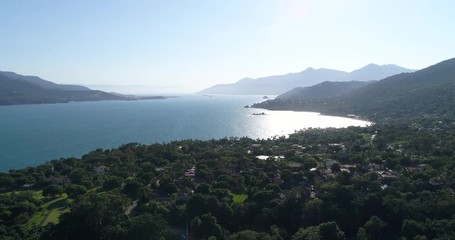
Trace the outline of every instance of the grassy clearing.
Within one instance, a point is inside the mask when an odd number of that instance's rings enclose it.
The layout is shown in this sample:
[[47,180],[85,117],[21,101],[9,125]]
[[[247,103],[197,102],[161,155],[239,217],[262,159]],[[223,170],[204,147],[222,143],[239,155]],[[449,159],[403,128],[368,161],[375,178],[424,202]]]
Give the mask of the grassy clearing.
[[28,226],[30,227],[37,226],[41,225],[42,221],[46,218],[46,215],[44,211],[37,211],[31,218],[27,223],[27,227]]
[[244,194],[233,194],[233,200],[234,204],[242,204],[248,197],[248,195]]
[[51,223],[57,224],[59,221],[59,217],[64,213],[69,211],[69,209],[67,208],[58,208],[56,209],[52,209],[49,213],[44,220],[41,225],[43,226],[48,225],[46,224],[53,222]]
[[49,210],[60,207],[67,206],[63,203],[65,203],[65,200],[69,197],[65,194],[63,194],[58,198],[56,198],[43,204],[39,207],[44,208],[45,208]]
[[53,199],[40,205],[39,208],[40,210],[36,212],[28,222],[27,224],[29,227],[38,226],[44,226],[51,222],[57,224],[60,216],[60,215],[70,210],[67,207],[68,204],[67,201],[68,196],[66,194],[62,194],[59,198]]

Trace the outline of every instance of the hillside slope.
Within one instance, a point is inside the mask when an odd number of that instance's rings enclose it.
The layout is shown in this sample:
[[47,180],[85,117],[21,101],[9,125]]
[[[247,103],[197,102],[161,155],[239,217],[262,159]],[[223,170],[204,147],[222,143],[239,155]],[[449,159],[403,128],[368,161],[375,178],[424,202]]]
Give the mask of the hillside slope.
[[301,99],[299,100],[308,99],[318,99],[335,97],[343,95],[365,86],[373,82],[371,81],[366,82],[362,81],[338,82],[331,82],[327,81],[310,87],[299,87],[285,93],[276,97],[279,99],[289,100],[293,100]]
[[116,100],[127,99],[124,97],[100,91],[91,90],[82,86],[64,85],[60,85],[35,77],[29,77],[7,72],[0,72],[0,105],[28,104],[45,103],[58,103],[74,101],[86,101],[109,100]]
[[35,76],[28,76],[22,75],[12,72],[10,72],[0,71],[0,75],[4,75],[4,76],[24,82],[39,86],[45,89],[54,90],[72,90],[70,91],[77,90],[92,90],[86,87],[77,85],[57,84],[53,82],[45,80],[39,77]]
[[305,100],[297,99],[289,100],[277,99],[254,105],[252,106],[270,109],[280,109],[306,111],[316,111],[325,113],[342,115],[347,114],[356,114],[366,116],[372,119],[414,117],[423,115],[428,116],[441,116],[454,115],[455,103],[455,58],[453,58],[439,63],[421,70],[411,73],[404,73],[392,76],[358,89],[350,93],[334,98],[322,100]]

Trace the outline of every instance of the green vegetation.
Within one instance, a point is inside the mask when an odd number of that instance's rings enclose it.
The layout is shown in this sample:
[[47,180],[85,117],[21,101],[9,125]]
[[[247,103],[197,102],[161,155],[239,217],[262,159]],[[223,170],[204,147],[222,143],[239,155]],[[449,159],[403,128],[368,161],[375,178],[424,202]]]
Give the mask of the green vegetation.
[[[455,239],[455,113],[447,105],[418,107],[421,103],[430,100],[421,100],[403,110],[391,107],[389,113],[400,117],[379,119],[380,114],[367,115],[380,120],[370,127],[351,127],[343,129],[308,129],[285,137],[257,140],[246,138],[228,138],[207,141],[185,140],[162,144],[145,145],[132,143],[113,149],[98,149],[85,155],[80,159],[73,158],[54,160],[42,165],[0,174],[0,235],[5,239],[44,239],[49,240],[100,239],[180,239],[184,236],[193,239],[253,239],[276,240],[321,239]],[[259,155],[271,156],[266,160],[257,159]],[[446,72],[448,61],[443,64],[442,71]],[[443,100],[448,95],[434,96]],[[438,65],[429,72],[440,69]],[[417,74],[428,73],[428,69]]]
[[[437,238],[449,239],[455,236],[454,227],[455,198],[453,194],[455,185],[455,144],[455,121],[447,118],[434,119],[422,118],[405,122],[380,122],[368,128],[351,127],[344,129],[308,129],[287,137],[259,140],[236,138],[205,141],[186,140],[154,145],[128,144],[112,150],[98,149],[78,159],[73,158],[54,160],[40,166],[0,174],[0,179],[11,184],[3,185],[0,197],[0,229],[2,235],[14,239],[153,239],[160,237],[167,239],[178,239],[188,231],[193,238],[200,239],[302,239],[391,239]],[[259,160],[258,155],[285,156],[279,160]]]
[[244,194],[233,194],[233,203],[238,204],[242,204],[248,197],[248,195]]
[[[69,210],[67,201],[66,201],[68,197],[67,194],[63,194],[59,197],[54,199],[50,199],[46,202],[39,206],[37,210],[27,223],[27,226],[31,227],[38,226],[45,226],[49,223],[57,224],[59,219],[60,215]],[[34,196],[37,199],[43,199],[42,191],[35,191]]]
[[383,121],[387,119],[402,120],[416,117],[429,116],[435,118],[449,116],[454,114],[455,104],[452,97],[455,96],[455,59],[450,59],[424,69],[411,73],[401,74],[395,75],[367,85],[356,90],[337,97],[315,98],[306,98],[298,93],[305,94],[299,91],[282,95],[290,97],[267,101],[251,106],[254,107],[276,110],[315,111],[327,114],[332,114],[344,116],[348,114],[353,114],[377,121]]
[[327,81],[308,87],[298,87],[278,96],[278,99],[300,100],[309,99],[325,99],[340,96],[354,91],[369,84],[375,81],[361,81],[339,82],[332,82]]

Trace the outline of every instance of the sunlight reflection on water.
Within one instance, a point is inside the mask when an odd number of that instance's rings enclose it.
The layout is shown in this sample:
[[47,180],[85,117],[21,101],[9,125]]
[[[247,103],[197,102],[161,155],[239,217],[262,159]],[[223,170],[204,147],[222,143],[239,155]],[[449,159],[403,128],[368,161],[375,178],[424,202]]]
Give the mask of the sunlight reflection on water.
[[[126,143],[135,142],[147,144],[168,142],[176,140],[191,139],[198,139],[203,140],[227,137],[249,137],[255,139],[286,135],[293,133],[297,130],[308,128],[342,127],[353,126],[365,126],[371,123],[348,118],[325,116],[309,112],[275,111],[269,111],[261,109],[243,108],[243,106],[262,101],[262,97],[256,96],[215,96],[211,97],[193,96],[186,96],[161,100],[84,102],[63,104],[51,104],[8,106],[0,107],[0,118],[3,122],[0,126],[0,171],[33,165],[37,165],[46,161],[63,157],[79,157],[97,148],[114,148]],[[265,115],[252,115],[263,111]]]
[[258,112],[266,114],[264,115],[251,115],[252,118],[258,118],[254,121],[263,128],[261,129],[266,132],[270,136],[275,136],[288,135],[302,129],[315,128],[327,128],[331,127],[336,128],[341,128],[351,126],[358,126],[363,127],[371,125],[371,122],[349,118],[322,115],[318,113],[312,112],[275,111],[270,111],[259,109],[255,109],[251,111],[255,113]]

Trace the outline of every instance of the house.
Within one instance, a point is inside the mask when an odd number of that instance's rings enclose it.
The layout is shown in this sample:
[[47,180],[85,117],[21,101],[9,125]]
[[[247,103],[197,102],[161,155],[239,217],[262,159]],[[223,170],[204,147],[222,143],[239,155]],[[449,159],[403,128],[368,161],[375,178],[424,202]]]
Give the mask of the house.
[[299,149],[304,150],[307,148],[303,146],[298,144],[293,144],[292,147],[295,148]]
[[[330,168],[321,168],[319,171],[322,176],[322,178],[326,180],[332,179],[336,176],[335,175]],[[311,168],[310,171],[312,170]]]
[[340,166],[341,171],[350,172],[348,173],[352,172],[355,172],[357,169],[356,165],[344,164],[342,165],[340,165]]
[[195,177],[196,167],[194,166],[191,168],[186,170],[184,174],[184,176],[191,177]]
[[386,184],[388,184],[399,179],[399,174],[396,173],[391,171],[382,171],[384,172],[379,172],[383,183]]
[[289,167],[294,170],[297,170],[301,168],[302,164],[300,163],[295,162],[291,162],[288,164],[288,168]]
[[266,160],[270,158],[270,156],[264,155],[263,155],[256,156],[257,159],[262,160]]
[[385,170],[385,169],[384,165],[381,164],[369,163],[369,170],[372,171],[381,171]]
[[332,144],[328,144],[328,149],[335,152],[340,151],[345,151],[346,149],[345,145],[340,143],[330,143]]
[[270,156],[264,155],[260,155],[255,157],[260,160],[267,160],[271,158],[275,159],[274,160],[274,161],[278,161],[286,158],[283,156]]
[[95,168],[95,172],[98,174],[103,174],[110,168],[104,165],[102,165],[100,166]]

